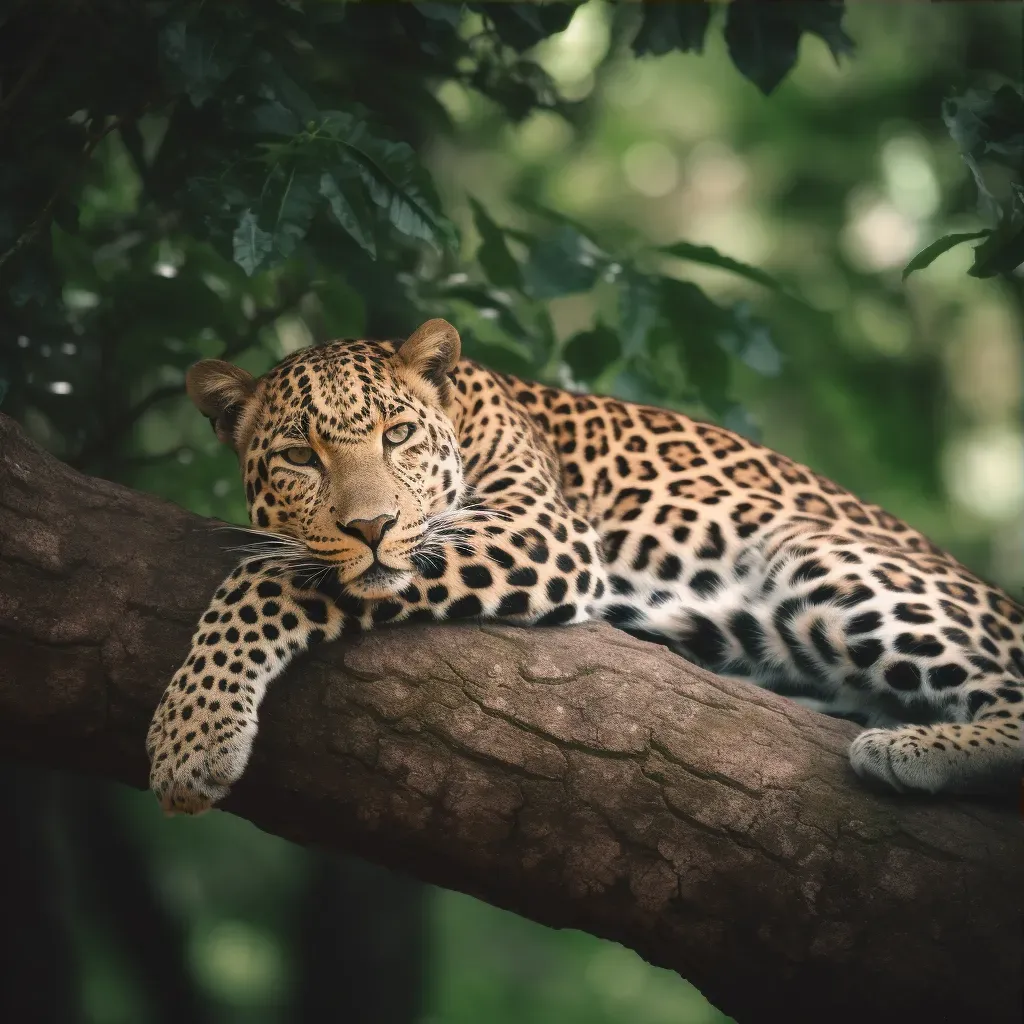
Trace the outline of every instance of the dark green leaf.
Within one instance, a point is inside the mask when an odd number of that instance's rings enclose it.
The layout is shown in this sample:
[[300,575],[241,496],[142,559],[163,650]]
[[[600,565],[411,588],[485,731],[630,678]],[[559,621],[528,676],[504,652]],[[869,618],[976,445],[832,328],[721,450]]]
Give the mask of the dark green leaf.
[[759,424],[755,421],[745,407],[737,403],[730,406],[721,419],[722,425],[731,430],[755,442],[760,442],[762,434]]
[[248,276],[252,276],[272,253],[274,241],[273,236],[260,228],[255,214],[250,210],[246,210],[242,215],[233,236],[233,259],[245,272]]
[[447,300],[458,300],[470,304],[483,319],[496,321],[508,337],[517,342],[525,342],[529,337],[529,333],[515,314],[509,297],[497,290],[470,284],[458,283],[453,284],[443,283],[437,290],[438,297]]
[[293,137],[302,130],[302,125],[294,112],[276,100],[269,100],[246,109],[235,123],[235,129],[242,132]]
[[524,274],[525,289],[535,299],[546,299],[588,290],[594,285],[608,260],[590,241],[571,226],[564,225],[551,235],[533,245]]
[[618,299],[619,328],[621,335],[624,352],[628,356],[638,355],[645,351],[648,333],[657,321],[659,315],[657,286],[651,279],[628,270],[623,276],[619,284]]
[[684,242],[678,242],[670,245],[659,247],[658,251],[674,257],[700,263],[729,271],[777,292],[786,293],[785,287],[768,273],[757,268],[723,255],[710,246],[696,245]]
[[180,20],[168,24],[161,30],[158,45],[160,65],[164,81],[173,92],[185,92],[194,106],[201,107],[238,66],[249,41],[242,31],[211,34],[195,25]]
[[632,48],[636,56],[653,55],[662,55],[673,50],[701,53],[704,47],[704,39],[711,15],[711,5],[704,0],[693,0],[685,3],[648,3],[643,5],[643,21],[632,43]]
[[767,325],[753,317],[747,303],[737,303],[732,309],[730,318],[724,322],[716,338],[723,349],[763,376],[775,377],[781,372],[782,357],[772,340],[770,331]]
[[443,3],[421,2],[416,4],[416,8],[423,16],[433,20],[443,21],[456,28],[461,23],[464,5],[452,3]]
[[294,167],[287,169],[279,167],[274,172],[264,191],[265,199],[264,208],[269,213],[264,222],[271,227],[273,251],[285,259],[291,255],[307,233],[316,209],[319,192],[319,178],[314,172],[301,171]]
[[919,252],[905,267],[901,278],[905,281],[910,274],[927,267],[937,258],[957,245],[969,241],[984,237],[990,233],[990,229],[985,229],[981,231],[949,234],[938,239]]
[[279,102],[294,114],[302,125],[315,120],[319,112],[317,106],[307,92],[297,84],[291,76],[287,74],[276,59],[266,52],[260,51],[252,62],[262,91],[269,91],[272,99]]
[[356,178],[336,176],[325,171],[320,178],[320,194],[328,200],[331,210],[341,227],[354,238],[372,259],[376,259],[377,251],[371,212],[367,206],[361,186]]
[[1024,93],[1009,84],[993,92],[988,90],[971,90],[962,95],[948,98],[942,108],[943,119],[977,185],[981,206],[986,215],[995,218],[1000,204],[994,187],[986,180],[984,162],[989,161],[1006,166],[1019,173],[1024,163]]
[[509,250],[502,230],[490,217],[484,207],[476,199],[471,199],[475,226],[482,239],[475,257],[491,283],[501,287],[522,288],[522,275],[518,264]]
[[661,308],[677,338],[689,382],[694,386],[702,402],[717,413],[723,414],[728,406],[727,392],[730,381],[729,357],[719,341],[731,324],[730,316],[712,301],[694,284],[663,277],[661,281]]
[[826,44],[837,63],[841,57],[852,56],[855,50],[854,42],[842,26],[844,14],[844,0],[804,0],[804,2],[789,3],[785,5],[787,12],[804,32],[818,35]]
[[576,380],[591,383],[615,360],[621,355],[620,341],[616,333],[606,326],[599,324],[596,328],[578,333],[568,340],[562,353],[563,360],[569,367]]
[[1013,202],[1003,208],[998,225],[990,232],[985,240],[974,249],[974,263],[967,273],[971,276],[981,278],[1012,274],[1024,261],[1024,209]]
[[411,147],[405,143],[392,142],[373,136],[364,122],[353,114],[337,111],[320,113],[317,131],[337,141],[343,163],[354,170],[366,187],[372,201],[384,210],[393,227],[403,234],[426,241],[439,249],[455,247],[454,228],[440,210],[440,204],[432,184]]
[[776,88],[796,62],[801,35],[806,31],[815,34],[823,39],[836,59],[853,51],[853,43],[842,28],[843,4],[829,0],[777,3],[766,3],[761,0],[734,0],[728,5],[724,35],[730,56],[737,69],[767,96]]
[[578,4],[574,3],[548,3],[541,5],[519,2],[515,3],[470,3],[470,8],[487,16],[492,22],[502,42],[519,52],[523,52],[549,36],[562,31],[568,26]]

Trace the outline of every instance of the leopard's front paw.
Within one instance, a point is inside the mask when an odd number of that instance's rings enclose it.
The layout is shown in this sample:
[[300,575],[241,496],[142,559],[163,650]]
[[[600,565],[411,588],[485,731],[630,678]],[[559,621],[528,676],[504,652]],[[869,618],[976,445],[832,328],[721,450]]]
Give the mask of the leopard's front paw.
[[150,786],[167,813],[199,814],[207,810],[227,795],[232,784],[240,778],[248,762],[257,729],[255,712],[231,694],[204,695],[182,689],[177,678],[165,693],[153,717],[147,739],[147,752],[151,761]]

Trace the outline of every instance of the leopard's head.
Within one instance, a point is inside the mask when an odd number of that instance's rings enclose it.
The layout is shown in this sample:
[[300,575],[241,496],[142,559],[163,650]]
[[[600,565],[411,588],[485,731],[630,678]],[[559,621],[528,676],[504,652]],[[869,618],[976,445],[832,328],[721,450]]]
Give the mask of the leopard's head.
[[243,474],[251,524],[302,544],[283,545],[296,564],[331,565],[351,593],[364,598],[383,598],[403,590],[414,571],[429,563],[432,548],[456,524],[467,493],[453,416],[455,395],[449,375],[460,357],[459,333],[446,320],[429,320],[400,345],[359,341],[338,341],[294,353],[258,379],[224,360],[203,360],[188,370],[187,389],[194,404],[210,419],[219,438],[236,451]]

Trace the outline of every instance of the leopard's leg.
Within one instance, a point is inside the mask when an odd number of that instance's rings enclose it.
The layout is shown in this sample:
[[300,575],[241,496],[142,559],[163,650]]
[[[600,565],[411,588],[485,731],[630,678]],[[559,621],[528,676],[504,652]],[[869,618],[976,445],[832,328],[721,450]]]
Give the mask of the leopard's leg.
[[814,708],[871,726],[850,749],[854,770],[895,789],[938,791],[997,790],[1020,782],[1024,672],[1024,612],[947,559],[911,550],[884,549],[856,538],[797,524],[777,531],[744,550],[732,563],[683,552],[674,558],[675,585],[670,591],[651,568],[664,565],[634,543],[621,546],[609,566],[613,602],[604,611],[611,621],[637,633],[671,638],[678,652],[720,674],[742,676],[766,688],[813,703]]
[[811,533],[773,550],[752,607],[764,629],[765,647],[796,679],[815,680],[824,699],[839,707],[862,706],[874,722],[888,727],[866,729],[850,746],[851,765],[858,775],[899,791],[950,792],[1008,792],[1019,787],[1024,756],[1020,739],[1024,712],[1024,682],[1017,670],[1024,618],[1019,608],[953,563],[923,552],[881,547],[843,536]]
[[465,519],[460,536],[425,555],[420,571],[402,591],[384,600],[363,601],[341,590],[313,589],[278,565],[256,559],[241,564],[218,591],[193,638],[192,651],[166,691],[151,723],[147,747],[152,764],[151,785],[166,810],[197,813],[223,798],[245,770],[257,729],[257,711],[269,684],[295,656],[313,644],[383,624],[412,620],[454,621],[473,617],[521,624],[558,625],[586,621],[604,596],[606,584],[596,535],[589,525],[562,507],[534,518],[530,527],[505,526],[501,505],[515,504],[516,494],[510,493],[493,510],[481,509]]
[[1024,684],[1018,679],[979,676],[968,684],[964,721],[905,726],[892,729],[868,729],[857,736],[850,747],[851,765],[861,778],[883,784],[900,792],[914,790],[936,793],[1014,792],[1020,787],[1024,760],[1021,725],[1024,720]]
[[313,589],[297,587],[284,565],[252,558],[239,565],[216,592],[193,635],[190,653],[165,691],[150,723],[146,749],[151,763],[150,786],[167,812],[198,813],[224,797],[247,765],[257,728],[257,711],[269,685],[294,657],[317,643],[335,639],[341,632],[347,617],[340,607]]

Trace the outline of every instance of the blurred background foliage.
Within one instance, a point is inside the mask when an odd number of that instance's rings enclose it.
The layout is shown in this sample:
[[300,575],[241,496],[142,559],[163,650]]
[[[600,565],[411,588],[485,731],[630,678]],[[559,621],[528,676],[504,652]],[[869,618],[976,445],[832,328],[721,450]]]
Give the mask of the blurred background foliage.
[[[225,3],[2,0],[0,21],[0,406],[50,449],[82,469],[164,496],[203,515],[244,522],[245,509],[232,458],[181,395],[184,369],[201,356],[224,356],[260,373],[293,349],[339,336],[404,336],[428,316],[446,315],[460,328],[467,354],[509,372],[680,408],[762,439],[908,519],[979,572],[1019,595],[1024,584],[1024,323],[1022,141],[1019,8],[1006,3],[879,4],[793,3],[371,4],[292,0]],[[697,1022],[725,1020],[687,984],[619,947],[576,933],[555,933],[462,896],[288,844],[218,812],[197,821],[164,821],[146,794],[9,765],[12,838],[3,851],[3,1019],[120,1024],[167,1021],[581,1022]]]

